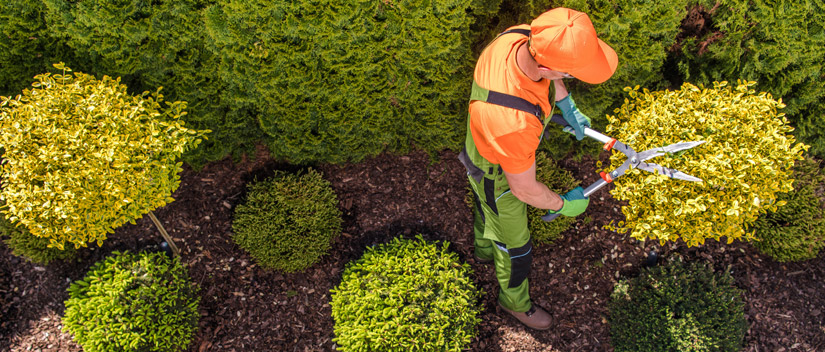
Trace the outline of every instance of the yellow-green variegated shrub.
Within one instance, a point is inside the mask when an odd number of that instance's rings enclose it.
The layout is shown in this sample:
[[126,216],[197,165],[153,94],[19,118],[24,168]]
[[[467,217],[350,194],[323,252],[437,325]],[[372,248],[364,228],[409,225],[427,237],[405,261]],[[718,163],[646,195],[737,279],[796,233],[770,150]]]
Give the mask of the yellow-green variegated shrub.
[[[634,169],[615,181],[615,186],[611,193],[617,200],[628,201],[622,210],[627,220],[608,226],[620,232],[631,232],[631,237],[657,239],[661,242],[683,240],[690,246],[704,243],[705,239],[726,237],[729,242],[742,237],[750,239],[754,236],[743,228],[768,210],[774,211],[784,203],[776,200],[778,193],[792,190],[792,167],[808,146],[795,142],[783,113],[778,111],[785,106],[766,93],[756,93],[752,88],[756,83],[740,81],[735,87],[725,82],[714,82],[712,89],[685,83],[678,91],[652,91],[626,88],[630,96],[614,116],[608,116],[607,133],[639,151],[679,142],[703,140],[707,142],[690,150],[660,156],[649,161],[701,178],[704,182],[693,182],[671,179],[665,176]],[[610,162],[615,168],[627,158],[615,151]]]
[[120,81],[106,76],[100,79],[81,73],[68,74],[71,70],[60,64],[55,64],[62,74],[43,74],[37,76],[32,88],[15,97],[1,97],[0,106],[0,147],[4,150],[0,199],[6,203],[5,215],[11,222],[19,222],[33,235],[50,240],[50,247],[62,248],[68,242],[80,247],[92,241],[100,244],[114,229],[172,201],[171,194],[179,186],[180,163],[175,161],[183,152],[196,146],[207,131],[189,130],[179,118],[184,115],[185,102],[174,102],[161,109],[162,95],[157,92],[153,94],[130,95]]

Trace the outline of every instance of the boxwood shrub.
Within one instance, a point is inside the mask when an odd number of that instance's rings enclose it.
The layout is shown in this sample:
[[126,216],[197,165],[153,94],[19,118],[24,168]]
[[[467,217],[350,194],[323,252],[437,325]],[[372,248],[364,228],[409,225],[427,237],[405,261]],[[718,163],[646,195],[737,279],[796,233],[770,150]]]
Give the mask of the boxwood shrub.
[[317,171],[310,169],[308,171],[296,174],[278,171],[271,178],[249,184],[246,202],[235,209],[235,217],[232,224],[234,241],[249,253],[262,267],[289,272],[301,271],[311,266],[329,251],[331,241],[341,233],[341,213],[337,206],[337,198],[329,183]]
[[629,351],[667,352],[682,351],[740,351],[747,327],[741,290],[735,287],[733,278],[726,272],[714,273],[712,269],[700,263],[687,264],[675,260],[665,265],[647,269],[638,277],[617,284],[609,302],[609,314],[610,334],[613,346],[616,352]]
[[196,287],[190,281],[187,270],[177,259],[172,259],[161,253],[149,253],[113,252],[111,256],[95,264],[83,279],[73,282],[69,288],[69,299],[65,302],[66,310],[63,318],[64,330],[73,334],[75,340],[86,352],[109,351],[181,351],[187,348],[197,327],[199,298]]
[[419,236],[414,240],[397,238],[388,243],[369,248],[361,258],[347,265],[341,283],[332,290],[332,315],[335,322],[334,331],[339,351],[463,351],[477,332],[480,292],[470,278],[472,272],[468,264],[459,262],[456,254],[449,251],[447,243],[439,244],[425,241]]
[[754,232],[755,240],[751,243],[762,253],[768,255],[779,262],[800,261],[814,258],[825,245],[825,212],[822,200],[816,193],[821,191],[825,177],[822,173],[818,162],[809,158],[797,162],[794,168],[794,178],[793,191],[779,194],[777,199],[787,203],[773,212],[769,212],[761,216],[749,227]]

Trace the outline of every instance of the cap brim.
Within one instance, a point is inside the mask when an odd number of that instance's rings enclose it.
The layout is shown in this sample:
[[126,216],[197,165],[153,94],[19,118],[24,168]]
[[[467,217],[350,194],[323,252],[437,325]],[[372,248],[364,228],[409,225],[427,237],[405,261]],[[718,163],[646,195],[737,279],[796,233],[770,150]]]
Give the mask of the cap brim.
[[596,56],[589,65],[576,69],[565,72],[584,82],[594,84],[598,84],[603,82],[610,78],[616,70],[618,63],[618,57],[614,50],[600,39],[598,39],[600,49]]

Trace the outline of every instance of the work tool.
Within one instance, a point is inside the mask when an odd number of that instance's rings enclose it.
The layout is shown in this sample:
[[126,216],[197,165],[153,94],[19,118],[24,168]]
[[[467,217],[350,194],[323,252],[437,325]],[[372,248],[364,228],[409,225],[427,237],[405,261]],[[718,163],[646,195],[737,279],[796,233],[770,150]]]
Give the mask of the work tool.
[[[630,169],[635,168],[649,172],[662,174],[675,179],[701,183],[702,179],[695,177],[676,170],[645,161],[652,158],[670,153],[674,153],[693,148],[706,142],[700,141],[682,142],[655,148],[640,152],[637,152],[632,148],[614,138],[605,135],[588,127],[584,127],[584,133],[586,137],[592,138],[600,142],[604,143],[603,150],[608,151],[615,149],[626,155],[627,160],[617,168],[608,172],[600,172],[601,179],[597,180],[583,191],[583,196],[588,197],[593,193],[622,176]],[[551,117],[551,121],[564,127],[570,127],[560,114],[556,114]],[[560,215],[559,213],[542,215],[542,220],[550,222]]]

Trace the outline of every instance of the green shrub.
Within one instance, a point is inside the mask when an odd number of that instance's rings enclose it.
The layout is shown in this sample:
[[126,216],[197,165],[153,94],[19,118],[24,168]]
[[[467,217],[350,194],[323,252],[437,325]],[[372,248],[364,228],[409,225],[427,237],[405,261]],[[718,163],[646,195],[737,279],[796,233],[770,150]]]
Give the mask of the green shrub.
[[0,75],[0,96],[15,95],[30,85],[34,76],[49,70],[53,62],[66,62],[75,63],[74,57],[64,38],[57,37],[48,28],[45,14],[46,8],[42,1],[22,0],[5,0],[0,3],[0,59],[0,67],[3,71]]
[[389,243],[369,248],[359,260],[347,264],[341,284],[332,290],[332,315],[335,322],[334,331],[336,336],[333,340],[341,351],[461,351],[465,349],[477,332],[480,292],[470,278],[472,272],[468,264],[459,263],[456,254],[449,251],[447,242],[440,245],[424,241],[419,235],[416,240],[396,238]]
[[[743,230],[745,226],[767,211],[773,211],[785,202],[776,201],[778,193],[791,191],[794,160],[800,159],[807,146],[797,142],[789,133],[792,129],[779,111],[784,106],[765,93],[756,93],[752,88],[755,82],[741,82],[733,87],[724,82],[715,82],[712,88],[684,84],[680,90],[651,92],[647,90],[629,89],[629,98],[615,116],[608,116],[610,123],[606,132],[639,152],[683,141],[707,141],[701,145],[686,151],[659,156],[649,161],[700,178],[703,182],[692,182],[673,179],[666,176],[634,169],[615,181],[611,193],[615,199],[629,203],[621,208],[626,220],[611,227],[621,232],[632,231],[631,236],[638,239],[651,238],[662,242],[682,239],[690,246],[704,243],[705,239],[726,237],[729,242],[742,237],[749,239],[754,235]],[[622,153],[614,152],[610,162],[614,168],[627,159]]]
[[413,143],[424,150],[458,149],[463,140],[472,61],[469,42],[471,0],[439,1],[358,1],[305,0],[286,2],[258,0],[221,0],[205,11],[208,47],[220,59],[219,74],[228,86],[223,99],[252,106],[258,114],[259,127],[270,136],[268,144],[274,156],[295,163],[357,161],[385,150],[404,151]]
[[163,87],[166,99],[188,101],[185,119],[194,129],[211,129],[210,139],[199,148],[190,150],[184,157],[185,161],[197,167],[207,162],[221,159],[227,156],[253,152],[255,144],[261,140],[263,133],[257,128],[249,128],[257,123],[245,102],[221,99],[221,94],[226,88],[217,74],[218,60],[204,45],[205,33],[201,13],[204,7],[215,2],[211,0],[146,1],[124,0],[43,0],[48,4],[52,31],[57,35],[66,37],[69,45],[81,55],[94,63],[95,74],[121,77],[132,93]]
[[761,253],[768,255],[780,262],[795,261],[800,261],[814,258],[825,245],[825,212],[822,201],[817,194],[825,182],[819,163],[809,158],[797,162],[794,168],[794,182],[792,192],[778,194],[778,199],[788,203],[774,212],[770,212],[758,218],[750,227],[755,233],[753,244]]
[[207,131],[197,131],[184,127],[180,117],[185,114],[185,102],[174,102],[162,110],[163,96],[158,93],[133,96],[126,92],[126,86],[107,76],[100,79],[80,72],[68,74],[71,70],[60,64],[55,64],[62,74],[44,74],[36,76],[37,82],[15,98],[2,97],[0,103],[0,146],[4,151],[2,169],[3,187],[1,197],[8,207],[9,220],[25,226],[32,235],[50,240],[50,247],[62,248],[67,241],[78,247],[96,241],[99,245],[114,229],[172,201],[171,194],[179,186],[181,165],[176,159],[188,149],[196,146]]
[[8,247],[12,250],[12,254],[23,257],[32,262],[37,264],[46,265],[55,260],[63,260],[75,257],[76,253],[76,249],[72,246],[65,247],[63,250],[48,247],[49,240],[31,235],[25,227],[17,225],[8,220],[4,214],[0,211],[0,237],[6,237],[4,241]]
[[673,261],[667,265],[646,269],[639,277],[618,283],[609,302],[609,321],[612,344],[616,352],[627,351],[665,352],[684,351],[737,351],[741,349],[745,333],[748,327],[744,314],[744,304],[741,297],[742,291],[735,287],[733,278],[726,272],[715,274],[710,267],[700,264],[684,264],[679,261]]
[[821,74],[825,69],[825,5],[822,1],[718,0],[699,1],[710,20],[705,23],[706,29],[682,41],[680,53],[674,59],[685,81],[708,84],[713,81],[731,80],[740,78],[759,82],[757,90],[769,92],[775,96],[781,97],[790,120],[797,129],[796,133],[799,138],[812,146],[810,152],[820,156],[825,155],[825,84]]
[[328,181],[324,180],[320,173],[311,169],[305,173],[291,174],[279,171],[269,179],[248,185],[247,201],[235,208],[235,216],[232,226],[234,234],[233,239],[239,246],[247,251],[262,267],[290,272],[302,271],[314,264],[329,251],[331,241],[341,233],[342,220],[337,198]]
[[197,288],[191,283],[186,268],[176,259],[170,259],[162,253],[144,253],[114,252],[111,256],[94,265],[83,279],[72,283],[68,290],[69,294],[63,319],[64,329],[74,335],[74,339],[86,352],[107,351],[184,351],[191,341],[199,320]]
[[[561,238],[561,233],[568,229],[577,219],[574,217],[570,217],[562,216],[551,222],[546,222],[540,218],[548,212],[544,210],[528,206],[528,221],[532,239],[537,243],[550,244]],[[545,153],[540,151],[536,154],[537,174],[536,179],[546,185],[553,191],[557,193],[562,194],[578,186],[579,182],[572,175],[569,171],[565,170],[559,166]]]

